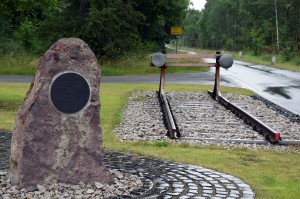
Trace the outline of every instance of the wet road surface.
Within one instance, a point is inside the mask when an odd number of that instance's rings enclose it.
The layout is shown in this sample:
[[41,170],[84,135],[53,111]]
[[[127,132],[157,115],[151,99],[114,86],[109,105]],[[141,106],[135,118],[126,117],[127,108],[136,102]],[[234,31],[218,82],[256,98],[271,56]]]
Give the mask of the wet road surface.
[[295,72],[284,70],[274,68],[260,65],[256,65],[251,63],[239,61],[235,61],[233,66],[229,70],[221,69],[221,74],[223,78],[230,82],[238,84],[241,87],[247,88],[252,90],[264,97],[280,105],[297,114],[300,114],[300,72]]
[[[221,86],[241,87],[250,89],[267,99],[287,109],[296,114],[300,114],[300,72],[293,72],[260,65],[256,65],[251,63],[239,61],[235,61],[233,66],[227,70],[221,68]],[[166,74],[166,84],[189,84],[214,85],[214,67],[208,72],[178,74]],[[129,76],[119,76],[101,77],[101,83],[148,83],[159,84],[159,74],[155,75]],[[27,82],[27,83],[32,81],[32,77],[24,76],[0,76],[0,82],[17,82],[22,83]]]
[[[214,72],[201,72],[197,73],[174,74],[166,74],[166,84],[190,84],[213,85],[214,83]],[[104,83],[140,83],[159,84],[159,74],[155,74],[157,75],[151,75],[129,76],[115,76],[101,77],[101,82]],[[29,76],[0,76],[0,82],[30,83],[31,82],[33,78]],[[225,86],[229,86],[236,87],[240,85],[236,83],[229,81],[223,78],[221,78],[221,84]]]
[[[236,84],[240,87],[249,89],[257,93],[263,97],[295,114],[300,114],[300,72],[296,72],[285,70],[278,69],[266,66],[240,61],[235,61],[232,67],[228,69],[221,68],[221,77],[232,84]],[[195,54],[195,52],[183,50],[180,50],[182,53]],[[208,62],[215,61],[211,59],[204,59]],[[211,72],[215,71],[211,68]]]

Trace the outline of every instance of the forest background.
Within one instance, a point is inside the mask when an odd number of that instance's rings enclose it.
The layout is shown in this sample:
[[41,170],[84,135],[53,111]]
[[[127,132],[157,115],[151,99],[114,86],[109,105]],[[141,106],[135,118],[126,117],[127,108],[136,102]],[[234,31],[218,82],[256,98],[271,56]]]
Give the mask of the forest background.
[[[185,33],[181,39],[181,45],[206,49],[224,49],[236,51],[246,50],[251,51],[256,55],[263,53],[281,53],[285,55],[286,59],[299,55],[300,45],[300,0],[212,0],[207,0],[205,7],[202,11],[194,10],[188,10],[184,21],[183,21]],[[277,26],[278,28],[278,41],[277,38]],[[279,44],[279,52],[276,45]],[[278,24],[276,27],[276,17]]]
[[[38,1],[32,0],[1,0],[0,5],[0,56],[11,55],[17,56],[21,54],[39,56],[61,37],[78,37],[86,41],[99,58],[106,60],[112,60],[127,56],[132,53],[162,51],[165,45],[175,38],[169,34],[171,26],[183,26],[184,33],[180,38],[180,45],[206,49],[222,49],[238,51],[251,51],[255,56],[264,53],[281,53],[288,60],[298,56],[300,51],[300,0],[208,0],[203,11],[194,10],[189,8],[190,0],[76,0],[42,0]],[[275,9],[277,12],[279,41],[277,41],[277,31]],[[278,43],[281,51],[277,52],[277,43]]]

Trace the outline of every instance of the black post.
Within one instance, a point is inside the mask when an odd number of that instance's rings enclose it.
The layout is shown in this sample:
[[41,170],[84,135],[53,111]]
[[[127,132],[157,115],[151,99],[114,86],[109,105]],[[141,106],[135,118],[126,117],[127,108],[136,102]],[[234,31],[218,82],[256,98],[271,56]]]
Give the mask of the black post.
[[216,63],[215,68],[216,66],[215,75],[215,80],[214,89],[212,95],[213,98],[216,99],[220,96],[221,96],[220,87],[220,67],[219,60],[221,56],[220,52],[218,50],[216,53]]
[[175,36],[176,49],[176,55],[177,53],[177,36]]

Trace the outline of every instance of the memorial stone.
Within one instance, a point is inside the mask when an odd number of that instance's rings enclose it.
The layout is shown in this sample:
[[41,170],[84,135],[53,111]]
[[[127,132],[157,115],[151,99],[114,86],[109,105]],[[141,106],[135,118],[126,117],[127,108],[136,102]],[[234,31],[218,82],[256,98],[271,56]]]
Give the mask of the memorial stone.
[[15,127],[12,138],[10,164],[10,169],[8,177],[12,185],[17,185],[21,187],[36,187],[37,184],[48,185],[55,183],[60,183],[77,184],[80,182],[87,183],[97,182],[106,183],[111,181],[111,176],[103,163],[102,142],[102,134],[100,124],[100,102],[99,97],[100,75],[98,64],[95,56],[86,43],[79,39],[75,38],[67,38],[58,40],[45,54],[41,60],[32,83],[23,103],[16,117],[15,123]]

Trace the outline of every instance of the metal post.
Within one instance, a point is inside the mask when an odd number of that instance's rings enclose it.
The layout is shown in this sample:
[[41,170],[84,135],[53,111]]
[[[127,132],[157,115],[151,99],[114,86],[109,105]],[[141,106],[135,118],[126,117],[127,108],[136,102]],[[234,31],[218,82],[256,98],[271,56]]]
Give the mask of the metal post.
[[220,66],[217,65],[216,68],[215,73],[215,77],[214,90],[212,96],[215,100],[216,99],[220,96],[221,96],[220,89]]
[[165,65],[161,67],[160,80],[159,91],[159,95],[161,98],[164,93],[165,76],[165,69],[166,69]]
[[176,49],[176,55],[177,53],[177,36],[175,36]]
[[216,66],[215,74],[215,78],[214,89],[212,95],[213,98],[216,99],[220,96],[221,96],[220,89],[220,67],[219,60],[221,56],[220,52],[218,52],[220,51],[216,52],[216,63],[215,68]]

